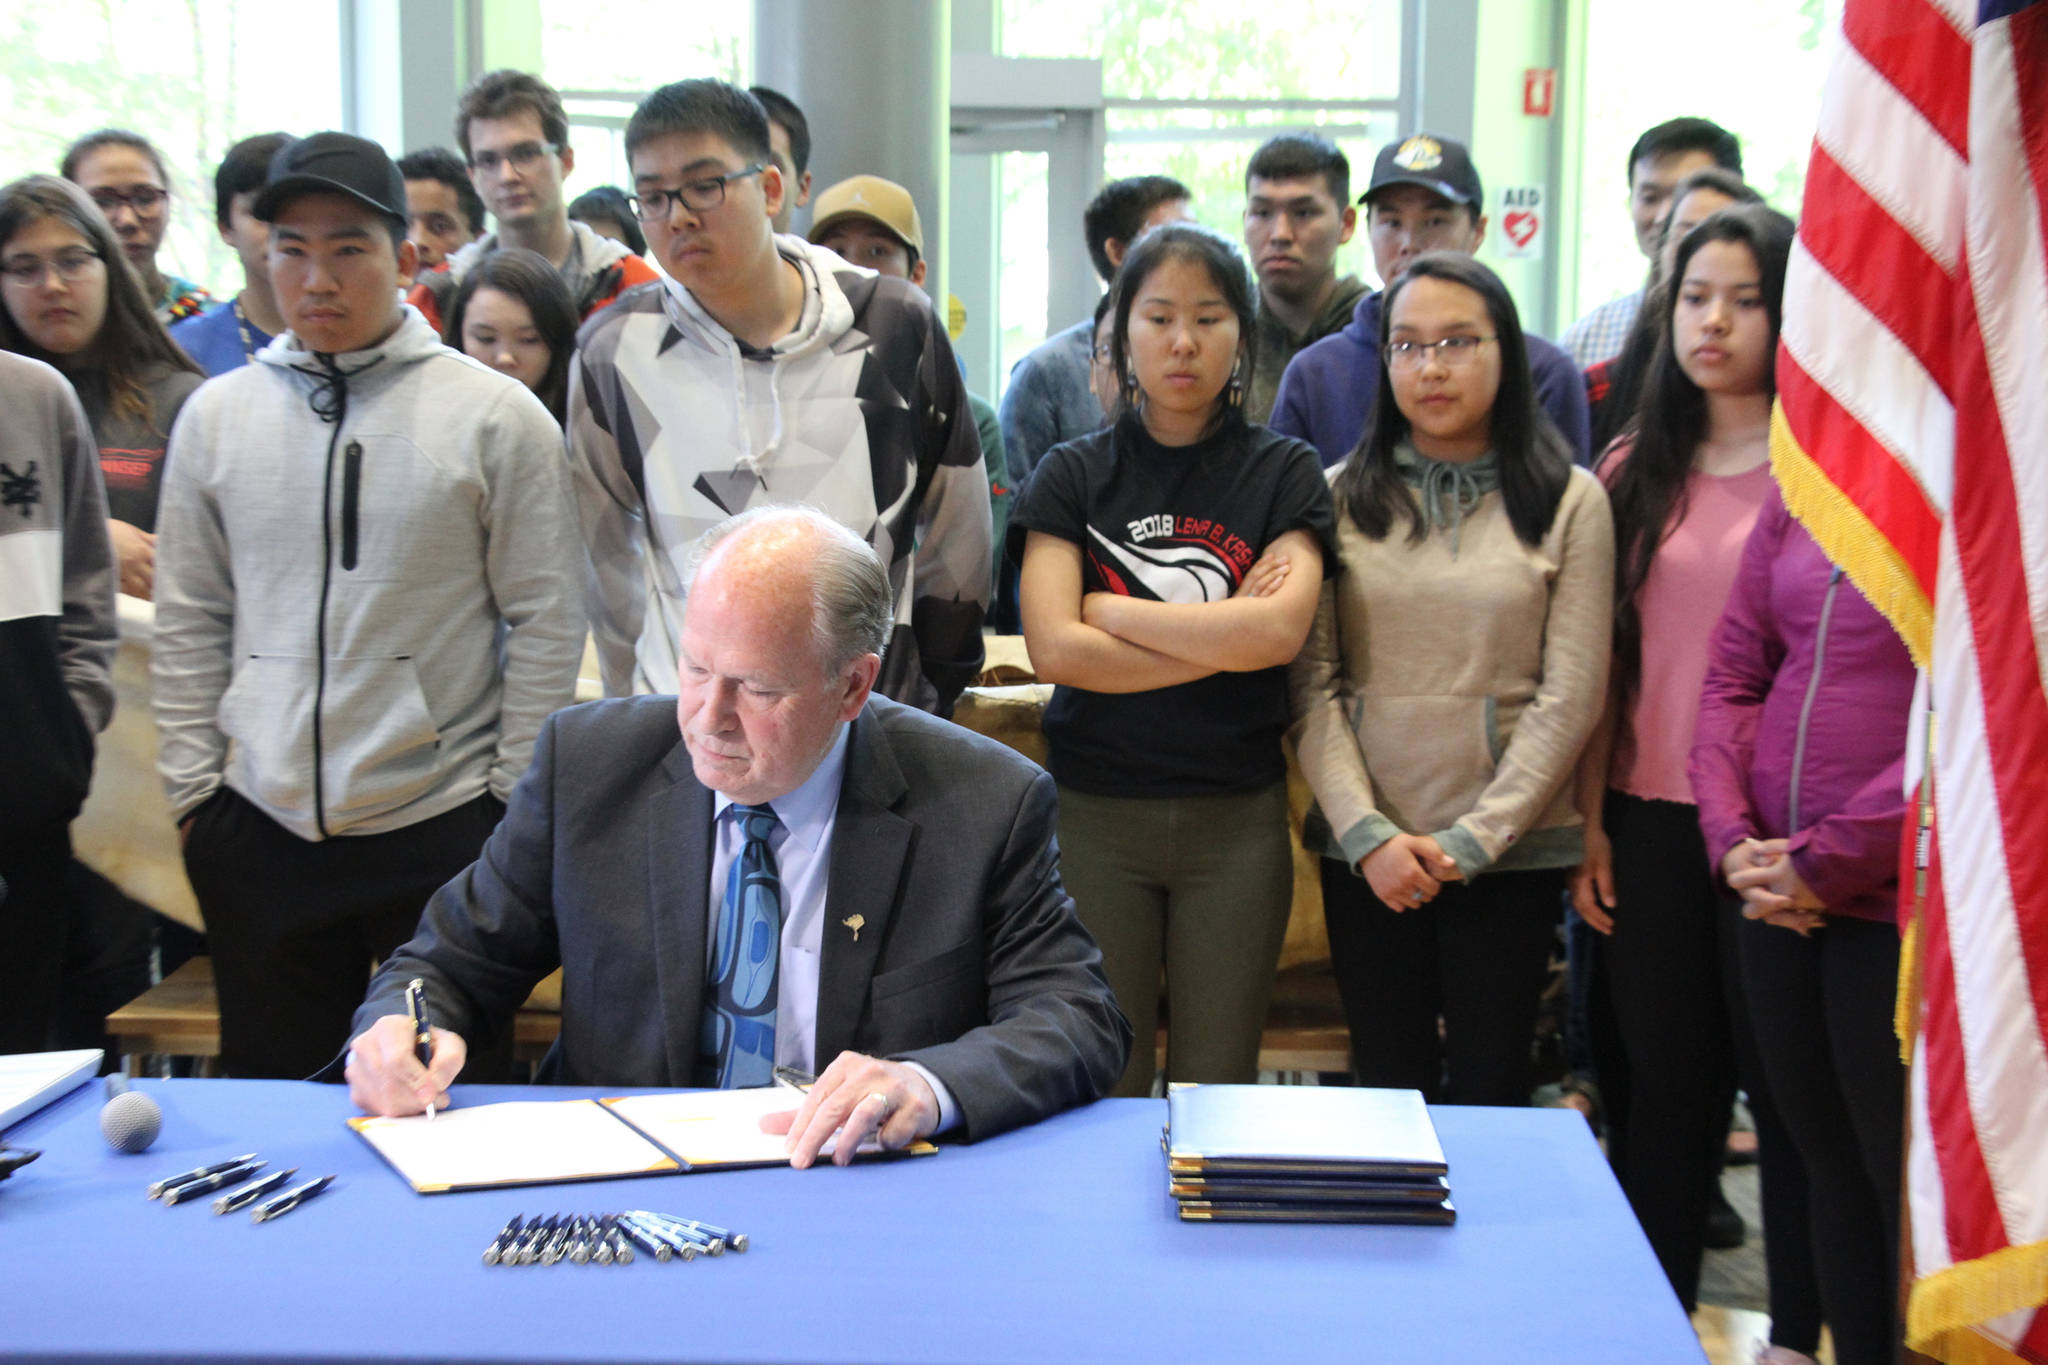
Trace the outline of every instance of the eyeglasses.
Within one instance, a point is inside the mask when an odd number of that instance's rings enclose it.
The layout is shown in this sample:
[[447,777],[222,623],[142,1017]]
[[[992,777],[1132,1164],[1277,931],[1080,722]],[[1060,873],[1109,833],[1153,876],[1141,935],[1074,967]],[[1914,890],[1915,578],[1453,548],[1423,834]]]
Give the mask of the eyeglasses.
[[517,170],[528,170],[544,157],[560,150],[559,145],[551,142],[534,141],[516,145],[504,151],[488,150],[475,153],[469,161],[474,169],[488,172],[496,172],[507,166]]
[[742,170],[722,175],[692,179],[676,189],[650,188],[638,194],[628,196],[628,203],[637,218],[646,223],[658,223],[670,217],[673,203],[678,202],[693,212],[707,212],[717,208],[725,201],[728,182],[757,174],[765,169],[765,163],[757,163]]
[[155,186],[139,186],[126,190],[104,188],[91,191],[90,196],[104,214],[110,216],[125,206],[144,216],[156,211],[170,196],[169,191]]
[[1433,352],[1446,369],[1464,369],[1474,362],[1482,345],[1497,339],[1490,336],[1454,335],[1432,342],[1420,342],[1405,340],[1390,342],[1383,349],[1384,358],[1390,369],[1405,371],[1421,370]]
[[103,260],[99,254],[85,249],[71,249],[47,259],[33,256],[12,257],[0,265],[0,273],[9,283],[29,289],[39,285],[51,270],[65,283],[76,283]]

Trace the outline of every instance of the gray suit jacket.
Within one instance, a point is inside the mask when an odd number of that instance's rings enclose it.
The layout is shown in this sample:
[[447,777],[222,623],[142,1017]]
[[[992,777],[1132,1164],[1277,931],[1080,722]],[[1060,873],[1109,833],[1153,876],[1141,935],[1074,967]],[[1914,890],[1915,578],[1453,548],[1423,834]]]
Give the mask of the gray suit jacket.
[[[876,696],[852,724],[829,871],[817,1017],[816,1070],[844,1049],[919,1062],[950,1087],[969,1138],[984,1137],[1096,1098],[1119,1076],[1133,1038],[1058,875],[1053,781],[1036,766],[995,741]],[[555,713],[542,730],[533,761],[476,863],[432,897],[415,937],[382,966],[354,1023],[358,1032],[383,1014],[402,1013],[405,981],[424,977],[436,1021],[475,1042],[488,1042],[543,976],[564,967],[562,1025],[552,1080],[587,1085],[677,1087],[692,1085],[706,964],[713,793],[696,780],[669,697],[594,702]]]

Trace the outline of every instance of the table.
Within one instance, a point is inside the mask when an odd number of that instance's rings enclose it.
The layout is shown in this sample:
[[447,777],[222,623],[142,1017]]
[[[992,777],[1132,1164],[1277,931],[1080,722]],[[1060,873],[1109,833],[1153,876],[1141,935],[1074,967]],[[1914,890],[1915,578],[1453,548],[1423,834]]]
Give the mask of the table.
[[[0,1185],[0,1360],[597,1361],[1098,1361],[1701,1362],[1705,1357],[1582,1120],[1566,1110],[1435,1110],[1460,1217],[1455,1228],[1179,1224],[1164,1189],[1161,1101],[1104,1101],[1028,1129],[919,1160],[803,1172],[773,1169],[431,1196],[414,1195],[342,1122],[352,1112],[343,1089],[300,1082],[138,1081],[165,1110],[164,1136],[143,1156],[113,1154],[97,1133],[100,1087],[83,1088],[8,1131],[9,1143],[43,1148],[43,1158]],[[648,1207],[747,1231],[752,1250],[685,1264],[484,1268],[479,1253],[511,1214],[598,1211]],[[142,1196],[150,1180],[250,1149],[309,1174],[339,1174],[329,1193],[271,1225],[212,1213],[206,1200],[169,1209]],[[457,1102],[538,1097],[527,1087],[464,1087]]]

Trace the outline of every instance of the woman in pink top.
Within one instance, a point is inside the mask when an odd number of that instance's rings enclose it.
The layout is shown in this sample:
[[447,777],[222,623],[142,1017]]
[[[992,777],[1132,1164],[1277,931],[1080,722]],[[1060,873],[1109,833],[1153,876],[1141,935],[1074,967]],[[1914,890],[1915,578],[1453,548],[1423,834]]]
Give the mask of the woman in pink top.
[[[1712,628],[1729,594],[1759,509],[1774,488],[1768,461],[1768,429],[1783,278],[1794,228],[1789,219],[1760,205],[1714,214],[1682,239],[1675,254],[1657,350],[1650,361],[1641,410],[1600,464],[1614,508],[1617,568],[1613,686],[1609,711],[1579,770],[1587,854],[1571,883],[1578,913],[1600,934],[1597,968],[1611,1003],[1614,1044],[1601,1050],[1599,1077],[1610,1115],[1609,1150],[1618,1177],[1680,1301],[1694,1308],[1708,1200],[1717,1177],[1735,1079],[1734,1050],[1721,968],[1720,899],[1702,838],[1687,767]],[[1793,1349],[1812,1349],[1797,1321],[1787,1323]]]

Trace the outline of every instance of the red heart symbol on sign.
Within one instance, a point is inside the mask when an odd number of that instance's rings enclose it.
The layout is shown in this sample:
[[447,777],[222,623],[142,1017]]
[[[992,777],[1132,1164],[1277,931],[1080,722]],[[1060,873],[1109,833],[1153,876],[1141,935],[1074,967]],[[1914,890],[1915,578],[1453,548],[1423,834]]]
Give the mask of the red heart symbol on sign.
[[1503,221],[1504,232],[1517,247],[1526,247],[1537,234],[1540,224],[1539,214],[1531,210],[1516,210],[1505,214]]

